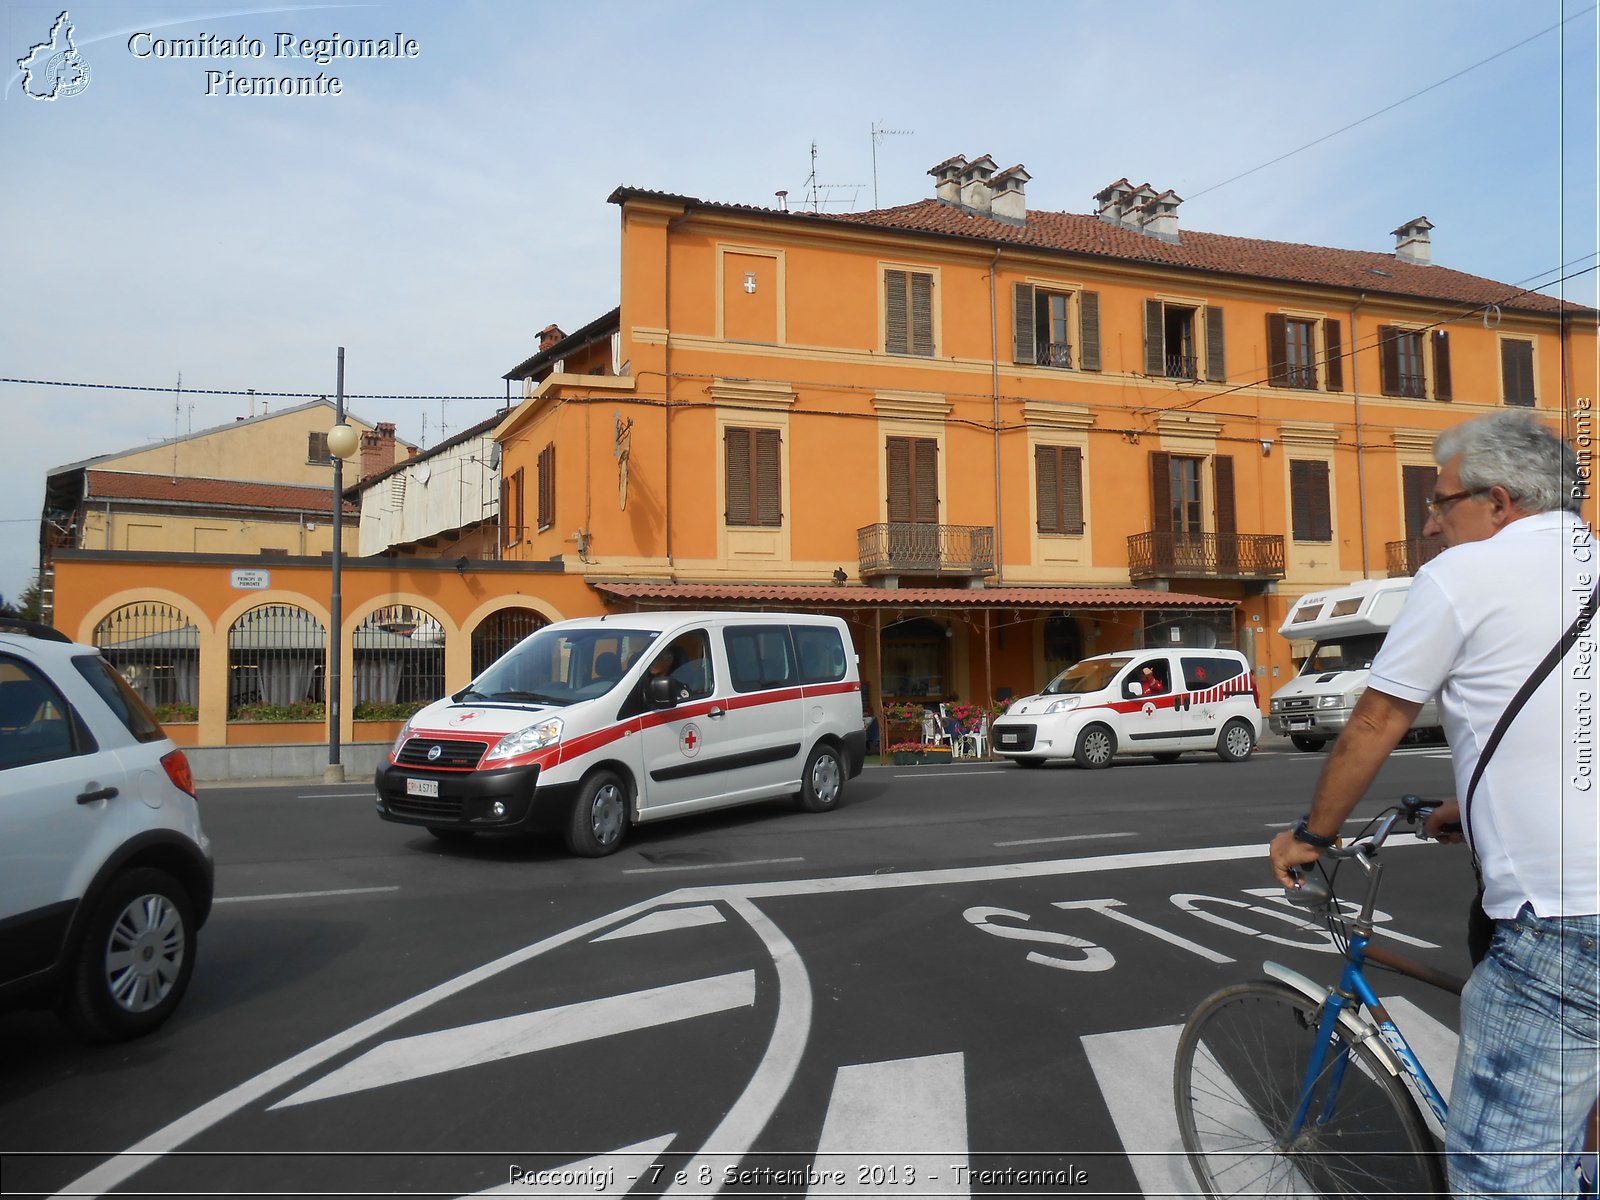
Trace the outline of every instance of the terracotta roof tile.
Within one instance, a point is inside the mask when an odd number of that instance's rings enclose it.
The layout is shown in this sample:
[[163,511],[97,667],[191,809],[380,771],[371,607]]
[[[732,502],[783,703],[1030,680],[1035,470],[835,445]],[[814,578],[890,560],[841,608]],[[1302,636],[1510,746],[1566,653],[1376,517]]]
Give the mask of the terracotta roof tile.
[[[90,499],[113,499],[305,512],[331,512],[331,484],[327,487],[160,475],[140,473],[89,470],[86,496]],[[343,506],[346,514],[359,514],[359,507],[348,502]]]
[[885,588],[841,585],[594,583],[595,589],[616,599],[640,602],[793,606],[804,609],[865,607],[992,608],[1070,608],[1129,609],[1211,607],[1236,607],[1236,600],[1132,587],[1048,587],[1016,586],[973,589],[955,588]]

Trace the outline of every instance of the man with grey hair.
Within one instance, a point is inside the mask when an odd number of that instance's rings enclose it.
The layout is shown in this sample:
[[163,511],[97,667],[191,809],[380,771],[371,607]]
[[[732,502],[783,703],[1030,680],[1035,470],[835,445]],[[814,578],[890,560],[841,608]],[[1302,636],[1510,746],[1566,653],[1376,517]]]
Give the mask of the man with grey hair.
[[[1370,681],[1320,776],[1311,810],[1294,830],[1277,835],[1269,848],[1274,872],[1284,886],[1295,886],[1290,871],[1314,862],[1339,830],[1427,699],[1436,696],[1450,746],[1458,796],[1432,815],[1427,829],[1437,837],[1448,823],[1460,823],[1479,863],[1494,939],[1462,996],[1461,1037],[1446,1138],[1451,1189],[1458,1195],[1570,1195],[1581,1150],[1592,1180],[1594,1144],[1585,1145],[1600,1082],[1600,771],[1595,750],[1595,639],[1589,625],[1599,564],[1592,534],[1579,516],[1585,491],[1572,448],[1529,414],[1504,411],[1465,422],[1440,435],[1434,453],[1440,467],[1424,533],[1443,536],[1447,549],[1420,570],[1371,670]],[[1562,655],[1490,747],[1501,716],[1547,656]]]

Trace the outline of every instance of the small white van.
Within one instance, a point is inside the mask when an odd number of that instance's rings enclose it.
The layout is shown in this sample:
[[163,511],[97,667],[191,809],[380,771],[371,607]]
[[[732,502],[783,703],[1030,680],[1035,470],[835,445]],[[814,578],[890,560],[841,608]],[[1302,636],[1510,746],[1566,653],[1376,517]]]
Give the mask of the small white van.
[[462,690],[423,709],[408,721],[376,776],[378,815],[387,820],[421,826],[444,840],[506,830],[559,830],[572,853],[593,858],[617,850],[628,825],[792,794],[809,811],[825,811],[839,804],[847,780],[861,773],[865,750],[858,665],[846,624],[838,618],[797,614],[660,612],[617,615],[552,623],[521,641]]
[[[1305,595],[1292,608],[1278,632],[1292,641],[1311,641],[1315,646],[1296,676],[1279,688],[1271,699],[1269,722],[1273,732],[1286,735],[1298,749],[1315,753],[1345,728],[1358,697],[1367,688],[1371,665],[1410,591],[1411,577],[1357,581],[1339,588]],[[1412,732],[1436,731],[1442,728],[1435,701],[1428,700],[1412,724]]]
[[993,750],[1025,767],[1037,767],[1049,760],[1072,758],[1083,768],[1106,768],[1117,755],[1152,755],[1160,761],[1174,761],[1186,750],[1213,750],[1223,761],[1238,762],[1249,758],[1262,729],[1258,698],[1247,660],[1233,649],[1174,649],[1117,652],[1085,659],[1055,677],[1041,693],[1017,700],[992,726]]

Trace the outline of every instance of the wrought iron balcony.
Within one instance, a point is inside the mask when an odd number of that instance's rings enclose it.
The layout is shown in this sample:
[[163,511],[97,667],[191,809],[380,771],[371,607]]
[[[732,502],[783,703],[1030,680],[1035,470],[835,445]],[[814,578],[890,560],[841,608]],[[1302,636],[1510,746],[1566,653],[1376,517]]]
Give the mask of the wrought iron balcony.
[[1188,380],[1198,379],[1198,367],[1197,360],[1193,355],[1177,354],[1167,354],[1165,359],[1166,365],[1166,377]]
[[1060,342],[1045,342],[1036,344],[1036,363],[1040,366],[1059,368],[1072,368],[1072,349],[1070,343]]
[[1133,535],[1128,539],[1129,575],[1132,580],[1168,578],[1218,578],[1253,580],[1282,579],[1285,574],[1285,541],[1282,535],[1204,533],[1198,535],[1152,531]]
[[1386,543],[1387,573],[1389,577],[1413,576],[1421,566],[1432,560],[1446,547],[1443,539],[1438,537],[1418,537]]
[[994,527],[907,522],[883,522],[858,529],[859,574],[863,579],[888,575],[921,575],[984,576],[994,572]]

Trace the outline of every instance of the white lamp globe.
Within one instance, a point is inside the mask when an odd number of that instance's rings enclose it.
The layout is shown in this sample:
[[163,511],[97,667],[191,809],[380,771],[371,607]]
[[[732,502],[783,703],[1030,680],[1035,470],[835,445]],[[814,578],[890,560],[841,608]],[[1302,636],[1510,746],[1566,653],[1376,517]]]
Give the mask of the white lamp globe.
[[346,423],[340,423],[332,428],[327,435],[327,445],[329,453],[340,460],[348,460],[356,451],[359,444],[359,433],[354,427]]

